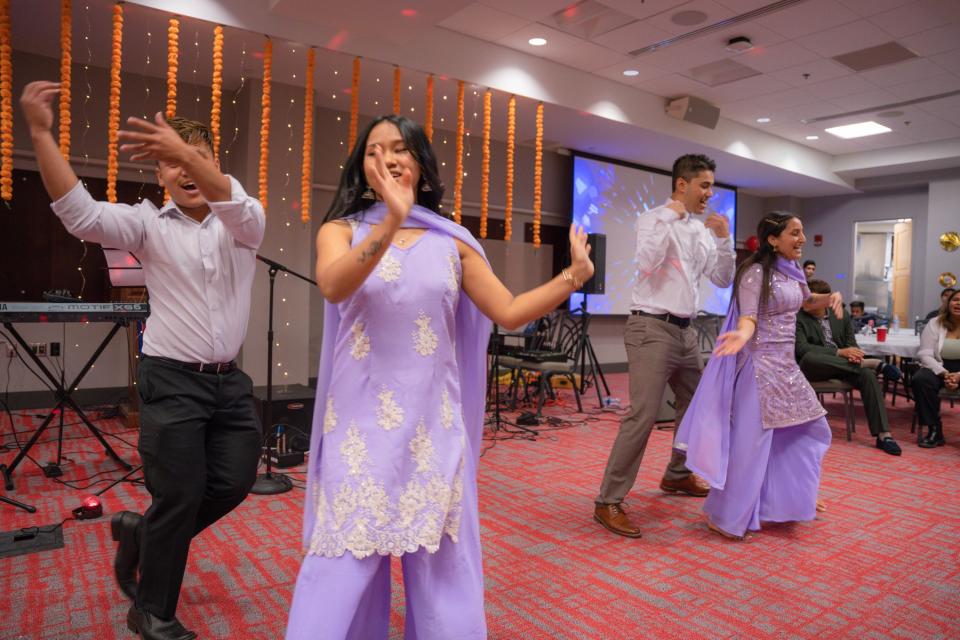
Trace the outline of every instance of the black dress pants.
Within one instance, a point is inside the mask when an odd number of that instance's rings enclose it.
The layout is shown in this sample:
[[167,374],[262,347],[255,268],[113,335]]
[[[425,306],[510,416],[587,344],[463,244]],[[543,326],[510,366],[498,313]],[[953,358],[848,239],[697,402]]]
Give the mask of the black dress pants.
[[255,480],[262,440],[260,425],[255,413],[251,378],[237,368],[223,374],[194,372],[156,358],[144,357],[140,363],[138,385],[141,400],[139,453],[142,459],[146,486],[153,499],[140,526],[140,577],[136,606],[165,620],[174,617],[192,538],[244,501]]
[[[939,392],[944,386],[944,380],[927,368],[920,368],[912,377],[911,382],[918,416],[921,425],[931,426],[940,424],[940,405]],[[960,360],[943,360],[943,366],[951,373],[960,371]]]
[[880,432],[890,432],[888,416],[885,409],[882,391],[874,371],[851,362],[840,356],[813,352],[805,355],[799,362],[800,369],[808,380],[813,382],[837,379],[848,383],[860,392],[862,402],[867,418],[870,433],[876,438]]

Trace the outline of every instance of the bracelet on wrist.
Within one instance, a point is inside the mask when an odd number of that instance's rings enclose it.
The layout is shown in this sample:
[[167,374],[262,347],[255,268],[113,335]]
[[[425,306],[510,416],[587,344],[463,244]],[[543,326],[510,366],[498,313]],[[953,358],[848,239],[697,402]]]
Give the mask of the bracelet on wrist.
[[574,290],[578,290],[582,288],[583,284],[582,282],[570,273],[569,268],[562,268],[561,274],[564,280],[572,286]]

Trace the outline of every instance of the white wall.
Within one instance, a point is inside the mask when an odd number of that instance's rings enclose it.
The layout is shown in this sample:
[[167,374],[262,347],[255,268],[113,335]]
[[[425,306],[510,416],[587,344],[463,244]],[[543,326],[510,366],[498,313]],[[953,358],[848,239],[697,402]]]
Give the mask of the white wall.
[[920,271],[922,278],[919,283],[922,287],[922,310],[931,310],[936,308],[940,305],[939,292],[943,288],[938,280],[941,273],[948,271],[960,278],[960,251],[946,252],[939,246],[939,236],[945,231],[960,231],[960,175],[952,177],[938,178],[930,182],[927,215],[927,225],[926,232],[923,236],[927,250],[925,268]]
[[[840,291],[846,300],[852,299],[855,235],[855,223],[876,220],[895,220],[899,218],[910,218],[913,222],[913,234],[909,317],[925,313],[930,305],[924,274],[928,270],[927,262],[936,259],[933,250],[927,248],[928,196],[926,187],[873,192],[850,196],[804,199],[799,207],[807,240],[803,256],[817,262],[817,277],[826,281],[836,290]],[[817,233],[823,236],[823,244],[819,247],[814,246],[814,237]]]

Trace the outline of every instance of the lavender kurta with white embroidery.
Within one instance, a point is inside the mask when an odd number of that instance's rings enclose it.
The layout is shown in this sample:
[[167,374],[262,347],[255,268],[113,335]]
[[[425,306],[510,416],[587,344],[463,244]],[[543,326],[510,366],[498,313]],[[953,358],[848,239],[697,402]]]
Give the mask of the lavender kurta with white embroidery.
[[788,277],[776,269],[771,269],[770,298],[766,305],[760,306],[759,299],[763,276],[762,267],[758,264],[752,266],[743,274],[740,284],[741,316],[752,316],[758,320],[755,333],[746,347],[738,355],[738,371],[747,357],[752,357],[763,424],[764,428],[779,428],[805,423],[826,414],[813,389],[801,371],[794,357],[796,325],[796,315],[804,300],[810,293],[806,285]]
[[[423,548],[436,552],[444,533],[456,542],[462,509],[464,461],[466,443],[455,349],[455,314],[460,293],[461,274],[458,248],[451,237],[430,229],[405,248],[391,246],[363,285],[339,306],[340,319],[323,423],[323,436],[312,495],[317,520],[309,542],[309,553],[332,557],[348,551],[359,559],[371,555],[399,555]],[[367,223],[355,226],[353,244],[359,243],[371,229]]]

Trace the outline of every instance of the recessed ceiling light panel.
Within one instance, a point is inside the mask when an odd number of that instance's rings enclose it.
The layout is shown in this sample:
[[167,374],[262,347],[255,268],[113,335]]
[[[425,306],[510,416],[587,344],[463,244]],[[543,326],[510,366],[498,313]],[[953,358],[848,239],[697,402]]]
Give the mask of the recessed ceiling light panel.
[[850,139],[886,133],[892,131],[890,128],[872,121],[858,123],[828,128],[824,130],[829,134],[845,139]]

